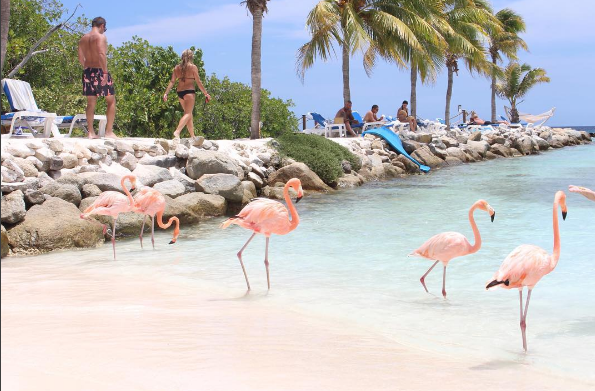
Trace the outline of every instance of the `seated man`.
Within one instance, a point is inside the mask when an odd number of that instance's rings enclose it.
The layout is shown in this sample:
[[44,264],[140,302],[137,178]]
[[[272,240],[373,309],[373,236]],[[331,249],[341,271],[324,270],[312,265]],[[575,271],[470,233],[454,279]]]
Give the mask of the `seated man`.
[[413,116],[409,116],[407,107],[408,105],[408,101],[404,100],[406,101],[403,101],[402,105],[399,109],[397,114],[397,118],[400,122],[407,123],[409,124],[411,131],[416,131],[417,126],[417,122]]
[[502,124],[509,125],[511,124],[507,121],[495,121],[497,122],[486,121],[478,117],[478,116],[475,111],[472,111],[471,114],[470,120],[468,124],[471,125],[483,125]]
[[352,129],[351,124],[358,124],[358,121],[353,117],[352,112],[352,101],[346,101],[343,108],[340,109],[335,116],[334,121],[335,124],[345,124],[346,130],[348,135],[353,136],[357,136],[357,133]]
[[378,105],[373,105],[370,111],[367,112],[362,120],[366,123],[376,122],[380,122],[384,120],[384,115],[379,118],[377,118],[376,114],[378,113],[379,109]]

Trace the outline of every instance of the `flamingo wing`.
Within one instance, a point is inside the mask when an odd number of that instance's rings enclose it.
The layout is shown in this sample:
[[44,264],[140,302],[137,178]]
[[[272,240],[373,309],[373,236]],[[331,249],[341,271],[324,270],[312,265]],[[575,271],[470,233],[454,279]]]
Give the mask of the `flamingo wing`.
[[156,213],[161,210],[165,210],[165,199],[163,195],[158,191],[154,189],[145,187],[140,190],[134,197],[136,211],[140,213],[152,215]]
[[533,286],[545,275],[549,273],[550,255],[543,249],[537,246],[531,245],[520,245],[507,256],[494,276],[494,280],[503,282],[508,289],[526,286]]
[[131,208],[128,198],[124,195],[115,191],[105,191],[82,213],[87,214],[102,214],[111,215],[121,213],[127,211]]
[[447,262],[456,257],[466,255],[471,246],[465,236],[457,232],[445,232],[433,236],[429,239],[411,254],[410,255],[422,257],[433,260],[439,260],[443,262]]
[[289,226],[289,213],[286,207],[280,202],[264,198],[257,198],[244,207],[238,215],[236,219],[242,220],[240,225],[245,227],[267,235],[272,233],[283,234],[285,229]]

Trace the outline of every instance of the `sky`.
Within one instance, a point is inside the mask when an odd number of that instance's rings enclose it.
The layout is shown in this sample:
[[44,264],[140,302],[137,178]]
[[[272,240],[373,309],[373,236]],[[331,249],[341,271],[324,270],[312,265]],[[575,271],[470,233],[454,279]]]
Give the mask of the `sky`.
[[[146,0],[142,1],[132,0],[61,0],[70,12],[80,3],[78,14],[90,18],[101,16],[107,20],[108,30],[106,34],[109,43],[116,46],[131,39],[135,35],[148,40],[152,45],[171,46],[179,53],[193,45],[202,49],[206,72],[250,85],[252,18],[239,0]],[[511,8],[525,18],[527,31],[521,35],[529,47],[529,52],[519,52],[520,61],[546,70],[551,82],[535,86],[518,107],[521,112],[539,114],[556,106],[556,112],[548,125],[594,125],[595,57],[594,1],[576,0],[557,1],[549,0],[492,0],[494,11]],[[328,61],[318,60],[306,73],[304,83],[298,78],[295,65],[297,49],[310,39],[305,24],[308,13],[319,0],[270,0],[263,22],[262,51],[262,86],[276,97],[294,102],[293,110],[298,117],[309,112],[317,112],[330,119],[343,104],[341,62],[339,56]],[[370,78],[364,72],[361,54],[355,54],[351,60],[350,84],[353,108],[363,114],[374,104],[379,104],[381,114],[394,116],[400,103],[410,96],[410,71],[379,60]],[[490,79],[470,74],[461,63],[459,75],[454,78],[451,115],[456,115],[458,104],[468,111],[474,110],[484,119],[490,118]],[[432,119],[444,117],[447,76],[444,69],[433,85],[417,85],[417,115]],[[503,106],[508,102],[497,98],[497,113],[504,115]]]

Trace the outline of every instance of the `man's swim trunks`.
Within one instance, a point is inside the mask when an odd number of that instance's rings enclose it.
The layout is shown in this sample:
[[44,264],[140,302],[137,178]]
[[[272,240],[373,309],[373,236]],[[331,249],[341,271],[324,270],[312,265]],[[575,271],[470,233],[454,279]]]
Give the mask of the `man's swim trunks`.
[[104,85],[102,85],[102,80],[104,74],[102,68],[85,68],[83,72],[82,80],[83,88],[83,96],[108,96],[116,94],[113,85],[113,81],[108,71],[107,76],[107,83]]

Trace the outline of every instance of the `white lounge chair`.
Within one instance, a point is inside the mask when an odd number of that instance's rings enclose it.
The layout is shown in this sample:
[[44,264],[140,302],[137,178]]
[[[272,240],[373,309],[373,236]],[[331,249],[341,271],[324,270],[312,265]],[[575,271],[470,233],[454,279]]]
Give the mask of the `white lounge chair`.
[[333,133],[338,133],[339,137],[346,137],[346,128],[344,124],[335,124],[328,120],[327,120],[320,114],[313,112],[307,114],[314,120],[316,125],[315,128],[305,129],[303,133],[310,134],[314,134],[323,135],[326,137],[331,137]]
[[[10,125],[10,129],[8,134],[3,134],[1,138],[8,138],[16,136],[21,137],[43,137],[48,138],[51,134],[55,137],[70,137],[75,126],[86,130],[86,114],[79,114],[72,116],[57,116],[56,113],[50,113],[39,109],[36,103],[30,84],[24,81],[13,79],[2,79],[2,85],[12,112],[1,116],[2,125]],[[107,118],[105,115],[95,115],[94,119],[99,121],[99,136],[104,137]],[[59,129],[69,129],[68,134],[61,134]],[[29,128],[30,133],[26,133],[22,131],[23,127]]]
[[[520,125],[523,125],[527,129],[534,127],[539,127],[545,124],[554,114],[556,107],[553,108],[543,113],[537,115],[533,115],[519,112]],[[512,120],[511,109],[506,106],[504,106],[505,111],[509,121],[511,122],[511,127],[518,126],[517,124],[512,124]]]

